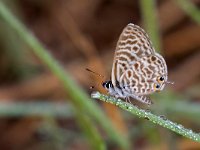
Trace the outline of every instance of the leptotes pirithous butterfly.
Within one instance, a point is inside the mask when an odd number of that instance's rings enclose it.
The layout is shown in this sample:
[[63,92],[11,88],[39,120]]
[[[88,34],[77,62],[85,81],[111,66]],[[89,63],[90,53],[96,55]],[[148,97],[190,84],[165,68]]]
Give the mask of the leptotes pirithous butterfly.
[[160,54],[156,53],[148,36],[144,30],[138,26],[130,23],[124,29],[120,36],[116,47],[113,64],[111,76],[111,81],[106,81],[102,83],[103,87],[107,89],[110,95],[117,97],[125,98],[126,99],[133,98],[147,104],[153,104],[148,96],[148,95],[157,91],[162,91],[166,83],[171,83],[168,80],[168,76],[166,63],[164,59]]

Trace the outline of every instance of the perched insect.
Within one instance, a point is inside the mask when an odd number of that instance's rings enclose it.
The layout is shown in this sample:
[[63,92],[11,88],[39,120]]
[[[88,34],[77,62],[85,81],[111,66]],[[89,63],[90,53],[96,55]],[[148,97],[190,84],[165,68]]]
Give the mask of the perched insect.
[[101,84],[109,93],[111,95],[118,97],[124,98],[130,102],[129,98],[133,98],[143,103],[152,104],[152,102],[148,96],[148,95],[157,91],[162,91],[166,83],[174,84],[168,81],[168,75],[166,63],[164,59],[160,54],[156,53],[148,36],[144,30],[138,26],[131,23],[125,27],[120,36],[116,47],[113,64],[112,68],[111,79],[110,81],[106,81]]

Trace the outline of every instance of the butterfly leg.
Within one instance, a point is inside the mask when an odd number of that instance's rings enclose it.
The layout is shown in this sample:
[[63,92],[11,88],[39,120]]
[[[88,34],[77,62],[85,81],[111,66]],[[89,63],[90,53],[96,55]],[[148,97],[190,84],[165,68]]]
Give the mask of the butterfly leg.
[[132,104],[133,105],[131,101],[130,102],[130,97],[126,96],[125,98],[127,108],[128,110],[128,105],[127,104]]
[[134,95],[133,98],[141,102],[149,105],[153,104],[153,103],[149,97],[143,95],[137,96],[139,95]]
[[130,102],[130,97],[126,96],[125,98],[127,104],[128,103],[132,104],[131,100]]

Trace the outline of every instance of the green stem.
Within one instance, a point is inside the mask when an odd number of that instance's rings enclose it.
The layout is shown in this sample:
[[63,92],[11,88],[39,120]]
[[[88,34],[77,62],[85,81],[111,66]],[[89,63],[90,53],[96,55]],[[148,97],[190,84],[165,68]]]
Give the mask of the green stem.
[[[89,142],[91,145],[91,149],[98,150],[106,150],[106,147],[104,141],[103,141],[101,136],[100,136],[96,127],[95,126],[91,126],[89,125],[93,123],[92,122],[91,118],[87,117],[89,116],[77,114],[79,125],[81,127],[85,134],[88,138]],[[91,138],[92,137],[94,138]]]
[[[32,102],[14,102],[14,99],[12,103],[4,102],[0,102],[0,117],[20,117],[39,116],[37,117],[51,116],[59,118],[71,118],[75,116],[74,111],[74,109],[70,103],[66,103],[46,102],[42,101]],[[176,99],[171,99],[171,102],[168,98],[165,103],[164,100],[160,101],[157,101],[156,106],[151,107],[153,111],[164,113],[174,114],[173,117],[176,118],[183,118],[179,115],[183,114],[185,119],[192,121],[196,123],[200,123],[200,117],[199,119],[200,109],[200,104],[198,103],[189,103],[188,100],[185,100],[177,98]],[[158,99],[160,98],[155,98]]]
[[96,103],[91,100],[88,96],[76,83],[60,64],[50,55],[44,47],[30,31],[15,17],[13,15],[0,0],[0,16],[7,22],[9,26],[15,30],[18,34],[32,49],[36,56],[38,56],[58,78],[62,83],[68,94],[70,96],[73,103],[76,107],[76,111],[80,111],[80,113],[87,113],[91,116],[96,119],[99,124],[101,124],[111,138],[117,143],[118,143],[121,148],[126,149],[128,148],[128,144],[127,139],[122,136],[112,125],[110,121],[101,110]]
[[160,116],[157,116],[148,111],[146,111],[135,106],[129,103],[127,103],[119,99],[113,98],[115,97],[110,97],[106,95],[101,94],[98,92],[96,92],[92,94],[92,98],[100,99],[101,100],[109,103],[114,104],[119,107],[139,117],[139,118],[143,118],[147,119],[152,122],[152,123],[157,124],[165,128],[167,128],[171,130],[176,133],[193,140],[194,141],[200,142],[200,134],[198,134],[189,129],[184,128],[181,124],[178,124],[173,122],[169,120],[164,117]]
[[187,0],[178,0],[176,1],[177,3],[186,13],[188,15],[195,21],[199,24],[200,24],[200,9],[199,11],[198,7],[195,6],[191,1]]
[[74,117],[74,112],[75,114],[73,107],[69,104],[71,103],[64,103],[46,102],[10,102],[12,103],[4,102],[0,102],[0,117],[27,117],[34,116],[43,117],[48,116],[60,118],[65,118]]
[[144,27],[148,34],[157,52],[161,52],[160,38],[159,31],[159,27],[157,19],[157,15],[156,2],[155,0],[140,0],[140,6],[142,17],[142,19]]

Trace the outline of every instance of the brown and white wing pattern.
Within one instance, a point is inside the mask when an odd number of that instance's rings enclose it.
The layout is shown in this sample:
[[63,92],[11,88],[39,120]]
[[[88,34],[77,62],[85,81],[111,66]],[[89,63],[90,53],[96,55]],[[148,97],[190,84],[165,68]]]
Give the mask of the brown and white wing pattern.
[[[157,54],[147,56],[143,56],[139,61],[135,63],[121,75],[121,77],[119,81],[122,84],[120,85],[124,85],[124,90],[131,95],[147,95],[159,90],[159,91],[163,89],[165,85],[164,82],[167,81],[167,67],[164,59],[160,54],[156,53]],[[161,76],[163,79],[163,81],[160,81]],[[156,89],[156,86],[160,86],[158,87]]]
[[116,97],[129,98],[131,97],[144,103],[148,104],[152,103],[150,99],[147,95],[148,95],[156,91],[161,91],[164,87],[166,83],[170,83],[166,80],[168,76],[166,63],[164,59],[160,54],[156,53],[148,36],[144,30],[138,26],[130,23],[125,27],[120,36],[116,47],[113,64],[111,76],[111,81],[113,86],[111,86],[109,93],[116,96]]
[[116,86],[119,84],[120,80],[120,78],[125,71],[130,68],[133,64],[141,59],[141,57],[154,54],[156,52],[155,51],[150,40],[148,36],[144,30],[138,26],[131,23],[127,25],[122,32],[117,43],[116,49],[115,52],[113,64],[111,76],[111,80],[114,86]]

